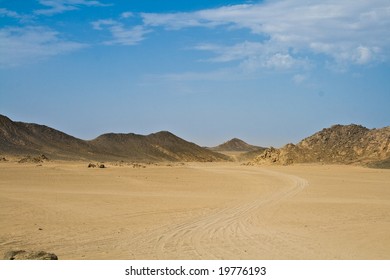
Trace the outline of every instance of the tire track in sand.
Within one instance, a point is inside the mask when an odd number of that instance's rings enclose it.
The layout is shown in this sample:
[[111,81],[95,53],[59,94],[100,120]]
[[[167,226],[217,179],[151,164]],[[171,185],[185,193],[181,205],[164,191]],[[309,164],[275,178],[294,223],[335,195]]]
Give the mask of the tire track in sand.
[[[242,248],[257,248],[257,250],[270,251],[275,249],[275,246],[282,247],[291,247],[291,240],[281,235],[275,237],[275,232],[267,231],[266,225],[262,223],[262,230],[259,236],[258,227],[255,227],[250,223],[257,214],[259,209],[280,203],[290,197],[294,196],[303,190],[309,184],[306,180],[296,176],[274,171],[264,169],[248,170],[233,168],[211,168],[206,169],[210,172],[244,172],[249,175],[270,176],[282,181],[284,183],[270,194],[259,197],[256,197],[252,200],[225,208],[214,212],[194,220],[180,223],[165,230],[161,233],[155,242],[154,249],[155,254],[161,259],[172,258],[175,252],[186,252],[189,259],[222,259],[236,254],[242,252]],[[294,247],[293,250],[301,250]]]

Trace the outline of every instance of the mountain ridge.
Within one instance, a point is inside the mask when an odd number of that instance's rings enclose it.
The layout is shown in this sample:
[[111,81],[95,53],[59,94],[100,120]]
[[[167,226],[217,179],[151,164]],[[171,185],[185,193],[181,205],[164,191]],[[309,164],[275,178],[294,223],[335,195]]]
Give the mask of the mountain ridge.
[[91,140],[82,140],[50,127],[43,125],[31,123],[15,122],[5,116],[0,115],[0,153],[8,155],[43,154],[47,155],[53,158],[64,159],[118,160],[145,161],[226,161],[231,160],[227,156],[208,150],[185,140],[167,131],[162,131],[144,136],[131,133],[109,133],[103,134]]
[[369,129],[361,125],[352,124],[348,125],[342,125],[338,124],[321,130],[295,144],[290,143],[278,149],[272,147],[268,148],[263,148],[247,144],[238,138],[234,138],[214,148],[205,148],[183,139],[166,130],[146,135],[140,135],[133,133],[105,133],[91,140],[83,140],[47,126],[38,124],[13,121],[9,118],[0,114],[0,155],[9,155],[44,154],[54,159],[78,160],[122,160],[148,162],[165,161],[188,161],[209,162],[213,161],[250,160],[249,165],[274,164],[287,165],[297,163],[352,164],[357,164],[383,168],[390,168],[390,126],[378,129]]

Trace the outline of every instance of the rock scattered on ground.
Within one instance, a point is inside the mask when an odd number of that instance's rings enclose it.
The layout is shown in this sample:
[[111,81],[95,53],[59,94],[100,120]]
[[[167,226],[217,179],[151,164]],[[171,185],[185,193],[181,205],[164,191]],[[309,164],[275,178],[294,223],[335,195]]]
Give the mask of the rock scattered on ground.
[[133,163],[132,167],[135,168],[146,168],[146,166],[141,164],[135,163]]
[[105,164],[101,163],[95,163],[97,164],[91,163],[89,163],[88,166],[88,168],[106,168]]
[[4,256],[4,260],[58,260],[58,259],[57,255],[43,251],[30,251],[20,250],[17,250],[13,251],[8,251]]
[[42,163],[50,160],[49,159],[49,158],[43,154],[42,155],[35,157],[33,157],[29,155],[19,160],[18,163]]
[[124,167],[141,168],[146,168],[148,166],[159,166],[159,163],[151,162],[141,163],[137,162],[133,162],[117,161],[119,162],[114,162],[110,163],[110,165],[115,166]]

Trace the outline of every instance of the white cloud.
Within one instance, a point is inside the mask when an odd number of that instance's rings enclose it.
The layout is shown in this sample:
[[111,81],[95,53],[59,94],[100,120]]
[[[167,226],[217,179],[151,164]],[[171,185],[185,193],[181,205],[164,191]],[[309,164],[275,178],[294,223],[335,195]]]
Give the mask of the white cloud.
[[0,67],[9,67],[16,66],[53,56],[78,50],[87,46],[87,45],[75,42],[64,40],[60,38],[59,33],[50,29],[45,27],[29,26],[23,28],[17,27],[12,27],[0,29]]
[[0,17],[7,17],[14,18],[18,19],[22,17],[17,13],[17,12],[9,10],[5,8],[0,8]]
[[129,18],[134,16],[134,13],[130,12],[124,12],[121,14],[121,18],[125,18],[123,19]]
[[251,56],[244,60],[240,63],[240,67],[243,71],[248,72],[254,72],[260,69],[265,69],[263,68],[280,71],[301,68],[307,68],[310,64],[303,59],[292,57],[289,53],[273,53],[264,55],[261,54],[256,56]]
[[28,15],[20,14],[14,11],[4,8],[0,8],[0,18],[2,17],[6,17],[15,19],[21,22],[27,22],[31,21],[32,17],[33,16]]
[[134,45],[145,39],[145,34],[152,32],[141,25],[134,26],[130,28],[125,27],[122,23],[111,19],[107,19],[103,20],[99,20],[91,23],[94,29],[99,30],[108,29],[114,39],[106,41],[105,40],[104,44],[111,45]]
[[283,69],[289,69],[293,67],[294,65],[298,63],[296,59],[293,58],[290,54],[282,53],[276,53],[270,57],[265,61],[264,66],[268,68]]
[[289,50],[279,47],[273,46],[268,43],[254,42],[245,41],[245,42],[236,44],[231,46],[226,46],[211,44],[200,44],[194,48],[197,50],[213,52],[217,55],[208,61],[223,63],[221,62],[240,61],[240,68],[245,72],[253,72],[263,68],[278,70],[286,70],[299,67],[304,68],[308,67],[309,63],[303,58],[297,56],[293,57],[288,51]]
[[118,22],[111,19],[103,19],[101,20],[95,21],[91,23],[93,28],[96,30],[103,30],[103,27],[106,26],[119,24]]
[[370,49],[371,48],[367,47],[360,46],[356,48],[356,52],[355,54],[354,61],[358,64],[364,64],[369,63],[372,59],[376,52],[380,52],[378,48],[374,48]]
[[[277,66],[283,68],[287,68],[296,63],[292,62],[303,55],[322,54],[332,59],[336,64],[349,65],[362,65],[389,59],[390,39],[390,2],[386,0],[367,0],[345,1],[332,0],[314,1],[298,0],[294,1],[282,0],[268,1],[257,4],[251,4],[227,6],[215,9],[202,10],[188,13],[168,13],[164,14],[146,13],[141,14],[144,24],[152,27],[161,26],[167,29],[178,29],[196,27],[214,28],[218,26],[237,29],[248,29],[254,34],[261,35],[261,44],[256,43],[236,45],[237,48],[228,47],[224,50],[204,44],[203,50],[208,50],[217,54],[213,61],[229,61],[239,59],[249,59],[253,62],[258,55],[250,52],[268,52],[268,56],[259,55],[265,59],[258,62],[262,65]],[[269,49],[276,49],[273,54],[269,54]],[[264,37],[268,38],[265,42]]]
[[49,7],[46,9],[40,9],[35,11],[35,14],[41,15],[45,15],[50,16],[56,14],[62,13],[68,11],[75,10],[79,9],[80,6],[107,6],[107,4],[104,4],[99,1],[91,0],[39,0],[39,3],[44,6]]
[[158,26],[163,26],[168,29],[172,30],[176,30],[184,28],[193,27],[214,27],[220,25],[221,23],[216,22],[206,19],[204,20],[197,14],[201,12],[196,12],[192,13],[169,13],[165,14],[157,13],[142,13],[140,14],[142,18],[145,25],[157,27]]

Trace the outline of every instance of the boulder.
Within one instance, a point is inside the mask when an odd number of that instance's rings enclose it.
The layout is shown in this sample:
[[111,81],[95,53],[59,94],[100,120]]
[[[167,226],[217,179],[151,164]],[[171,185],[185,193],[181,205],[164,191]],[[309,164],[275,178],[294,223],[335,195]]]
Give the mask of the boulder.
[[51,253],[48,253],[44,251],[33,251],[18,250],[14,251],[9,251],[5,254],[4,259],[7,260],[58,260],[58,258],[55,254]]

